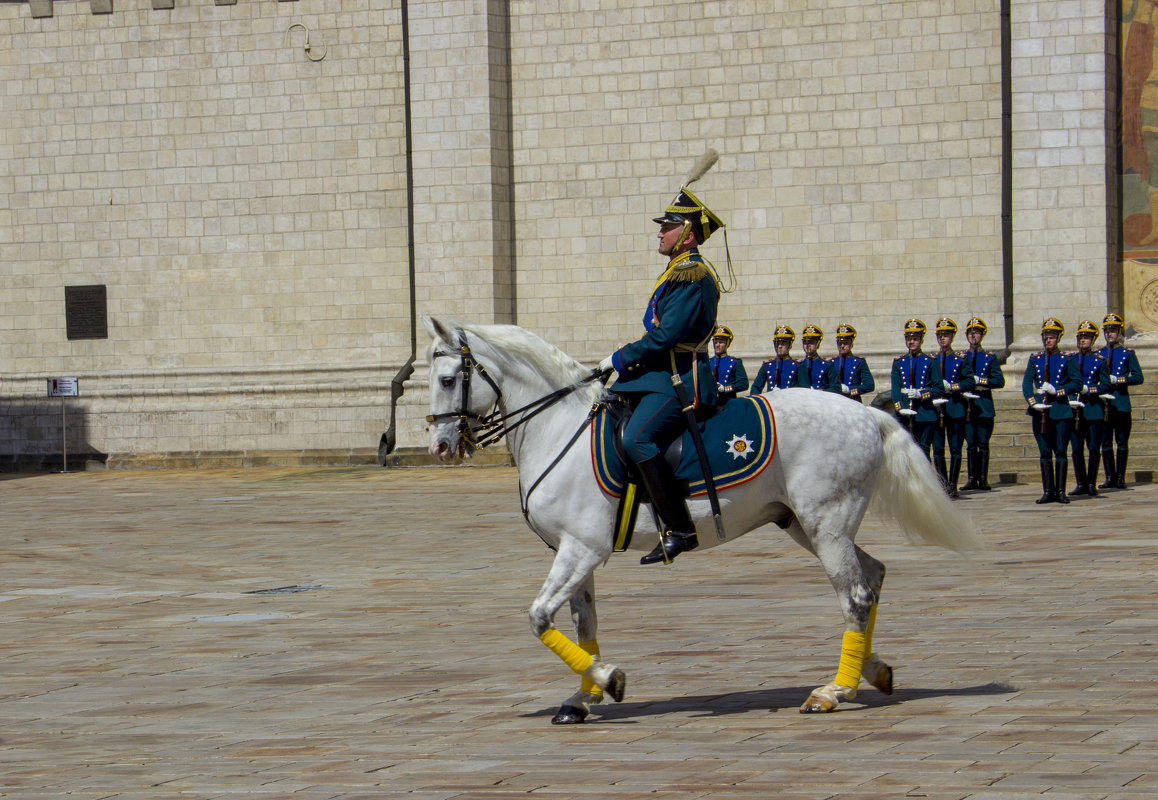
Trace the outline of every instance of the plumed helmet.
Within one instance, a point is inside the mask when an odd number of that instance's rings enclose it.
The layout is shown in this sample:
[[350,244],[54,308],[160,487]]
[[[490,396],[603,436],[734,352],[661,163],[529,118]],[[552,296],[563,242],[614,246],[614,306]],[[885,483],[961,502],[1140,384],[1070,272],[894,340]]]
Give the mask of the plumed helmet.
[[847,338],[855,339],[857,332],[853,325],[845,323],[841,323],[836,330],[835,337],[836,339]]
[[966,326],[966,330],[967,332],[972,329],[980,329],[983,335],[987,333],[987,325],[982,318],[974,316],[969,319]]
[[1059,336],[1065,332],[1064,326],[1057,318],[1049,317],[1043,320],[1041,331],[1042,334],[1053,332],[1058,334]]
[[911,334],[918,334],[923,336],[927,330],[926,325],[918,318],[912,318],[907,320],[904,326],[904,332],[906,335]]
[[732,331],[726,326],[722,325],[719,325],[714,329],[712,339],[724,339],[731,344],[734,338]]
[[792,328],[786,325],[779,325],[774,329],[773,339],[774,341],[788,339],[790,342],[795,340],[795,334]]
[[802,330],[801,336],[802,340],[807,339],[823,340],[823,332],[817,325],[809,323]]
[[1076,332],[1078,336],[1085,335],[1089,335],[1096,339],[1099,333],[1098,326],[1091,320],[1084,320],[1080,322]]
[[1111,312],[1111,313],[1106,314],[1102,322],[1103,328],[1110,326],[1124,327],[1124,318],[1119,314]]
[[938,320],[936,326],[936,333],[942,333],[946,332],[955,334],[958,330],[957,324],[950,318],[945,317]]

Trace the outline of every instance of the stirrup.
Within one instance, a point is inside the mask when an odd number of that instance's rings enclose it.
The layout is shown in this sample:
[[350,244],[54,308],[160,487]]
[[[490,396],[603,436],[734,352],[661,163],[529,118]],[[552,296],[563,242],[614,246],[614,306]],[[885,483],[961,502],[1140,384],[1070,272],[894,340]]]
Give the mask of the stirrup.
[[640,564],[644,565],[661,562],[668,564],[672,562],[676,556],[683,552],[693,550],[698,547],[698,538],[696,533],[684,534],[665,530],[661,535],[659,544],[650,552],[640,559]]

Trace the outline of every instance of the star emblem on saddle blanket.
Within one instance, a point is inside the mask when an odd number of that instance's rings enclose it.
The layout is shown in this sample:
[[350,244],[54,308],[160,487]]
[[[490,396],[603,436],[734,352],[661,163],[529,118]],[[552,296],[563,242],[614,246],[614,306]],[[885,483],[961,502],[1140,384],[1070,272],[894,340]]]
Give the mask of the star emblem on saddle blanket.
[[746,459],[752,452],[753,443],[747,438],[746,434],[738,435],[734,434],[731,440],[727,441],[727,447],[726,452],[730,453],[734,459]]

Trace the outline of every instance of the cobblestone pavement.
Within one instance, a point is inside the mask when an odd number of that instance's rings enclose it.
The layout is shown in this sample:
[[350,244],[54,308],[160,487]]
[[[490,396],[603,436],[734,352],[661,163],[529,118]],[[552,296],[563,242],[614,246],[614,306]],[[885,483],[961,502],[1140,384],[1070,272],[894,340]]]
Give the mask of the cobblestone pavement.
[[1158,572],[1157,485],[1059,505],[1035,506],[1038,489],[1021,485],[958,501],[986,533],[992,551],[969,559],[929,547],[910,547],[879,521],[868,519],[858,542],[890,566],[875,643],[898,672],[892,697],[864,688],[856,701],[827,716],[796,712],[811,688],[832,679],[842,630],[837,604],[817,562],[774,529],[761,530],[725,548],[682,556],[672,567],[639,567],[636,555],[617,556],[599,572],[602,651],[628,672],[626,702],[601,706],[585,726],[552,727],[548,719],[579,681],[530,634],[525,612],[548,568],[550,554],[519,518],[515,471],[508,468],[387,470],[354,468],[0,475],[4,547],[0,607],[0,796],[24,798],[576,798],[1138,798],[1158,795],[1155,577]]

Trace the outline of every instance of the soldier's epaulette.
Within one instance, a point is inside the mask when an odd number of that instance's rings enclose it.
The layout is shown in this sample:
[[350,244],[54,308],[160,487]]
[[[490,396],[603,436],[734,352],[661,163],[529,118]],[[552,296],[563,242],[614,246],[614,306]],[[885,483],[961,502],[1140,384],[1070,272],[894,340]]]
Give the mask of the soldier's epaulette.
[[969,354],[969,351],[965,350],[966,351],[955,351],[954,354],[959,357],[964,358]]

